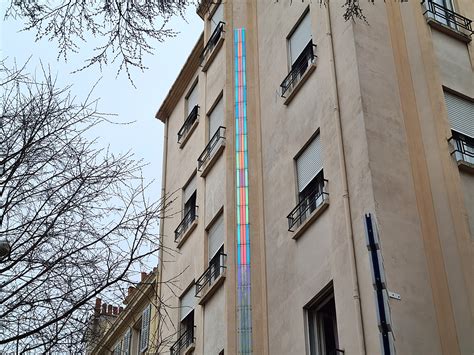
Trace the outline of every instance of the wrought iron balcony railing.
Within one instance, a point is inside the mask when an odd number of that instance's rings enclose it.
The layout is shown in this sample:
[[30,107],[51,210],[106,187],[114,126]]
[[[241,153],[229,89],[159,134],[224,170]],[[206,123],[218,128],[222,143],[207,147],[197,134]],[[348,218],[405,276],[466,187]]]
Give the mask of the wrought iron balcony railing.
[[178,143],[181,143],[183,140],[187,135],[194,123],[197,119],[199,115],[198,116],[199,106],[195,105],[191,112],[189,114],[182,126],[178,132]]
[[314,61],[316,57],[315,52],[316,46],[311,39],[298,57],[292,66],[291,70],[282,82],[280,86],[281,90],[281,96],[284,97],[287,92],[294,88],[301,79],[308,68]]
[[183,351],[184,350],[188,348],[189,346],[195,342],[194,331],[194,327],[190,327],[185,331],[171,347],[170,350],[170,355],[181,355]]
[[175,230],[175,242],[179,242],[179,241],[183,235],[188,229],[192,223],[197,217],[197,206],[193,206],[185,215],[184,217],[178,226]]
[[291,211],[287,217],[288,219],[288,229],[290,232],[294,232],[310,215],[328,199],[329,195],[326,191],[326,186],[327,180],[323,179],[324,183],[319,186],[305,198],[299,202],[299,204]]
[[206,163],[210,158],[214,150],[220,141],[225,139],[225,132],[226,128],[222,126],[220,126],[215,133],[206,146],[201,154],[198,159],[198,170],[201,171],[201,169]]
[[474,32],[472,28],[472,20],[469,19],[431,0],[423,0],[422,3],[425,6],[426,10],[424,14],[433,19],[441,23],[450,27],[455,30],[463,29],[468,36],[472,36]]
[[227,255],[222,252],[219,252],[213,257],[209,263],[209,266],[199,278],[195,284],[196,290],[195,288],[195,293],[196,297],[201,297],[210,287],[218,277],[222,274],[226,267],[225,262]]
[[464,135],[453,132],[453,135],[448,141],[453,145],[454,149],[451,154],[455,157],[456,161],[463,161],[474,165],[474,139]]
[[212,51],[214,49],[222,35],[224,31],[224,27],[225,23],[221,21],[220,21],[214,30],[204,48],[200,56],[200,63],[202,64],[207,57]]

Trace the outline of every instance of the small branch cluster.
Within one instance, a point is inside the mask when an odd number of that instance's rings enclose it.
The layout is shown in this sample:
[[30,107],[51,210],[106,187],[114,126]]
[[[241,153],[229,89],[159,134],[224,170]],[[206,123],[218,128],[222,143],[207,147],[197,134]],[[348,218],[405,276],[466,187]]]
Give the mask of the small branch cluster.
[[91,66],[97,65],[101,67],[112,62],[119,62],[118,72],[125,69],[130,79],[130,69],[134,67],[142,70],[146,68],[142,61],[144,54],[153,52],[152,41],[162,42],[167,38],[175,36],[177,32],[166,27],[171,17],[177,15],[184,16],[184,12],[191,0],[152,0],[148,1],[130,0],[115,0],[93,1],[74,0],[47,2],[38,0],[20,1],[11,0],[6,13],[7,17],[19,18],[25,21],[25,30],[36,30],[36,40],[47,38],[58,42],[58,58],[62,57],[66,60],[69,53],[76,53],[81,49],[80,41],[87,42],[91,35],[101,41],[92,54],[86,61],[86,65],[81,70]]

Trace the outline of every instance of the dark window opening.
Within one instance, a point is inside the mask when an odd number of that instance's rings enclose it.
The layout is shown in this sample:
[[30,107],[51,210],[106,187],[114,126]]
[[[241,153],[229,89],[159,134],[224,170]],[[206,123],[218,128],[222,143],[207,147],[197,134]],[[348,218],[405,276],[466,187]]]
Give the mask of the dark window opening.
[[342,350],[338,349],[338,341],[337,328],[336,311],[334,297],[332,289],[328,292],[314,304],[308,308],[308,324],[309,346],[311,355],[330,355],[343,354]]

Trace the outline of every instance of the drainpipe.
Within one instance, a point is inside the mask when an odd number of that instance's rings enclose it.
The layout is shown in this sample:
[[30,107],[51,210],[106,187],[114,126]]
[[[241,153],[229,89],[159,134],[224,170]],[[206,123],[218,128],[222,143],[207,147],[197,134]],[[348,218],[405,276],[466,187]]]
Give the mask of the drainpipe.
[[349,247],[349,262],[351,273],[353,292],[354,308],[356,315],[356,327],[358,340],[359,354],[366,354],[365,340],[362,315],[359,291],[359,284],[356,261],[353,230],[349,197],[348,183],[343,142],[343,134],[339,107],[340,103],[338,92],[338,85],[337,74],[335,65],[334,46],[332,34],[332,27],[330,13],[330,1],[325,5],[327,21],[327,33],[330,43],[330,47],[331,75],[333,84],[332,88],[335,105],[334,110],[334,120],[337,126],[337,141],[339,156],[339,163],[342,174],[343,200],[347,242]]

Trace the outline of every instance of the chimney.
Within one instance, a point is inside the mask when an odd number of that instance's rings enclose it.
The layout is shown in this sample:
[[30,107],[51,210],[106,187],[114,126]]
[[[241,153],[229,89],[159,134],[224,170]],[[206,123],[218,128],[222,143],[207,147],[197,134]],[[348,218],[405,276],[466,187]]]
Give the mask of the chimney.
[[96,298],[95,304],[94,311],[95,316],[98,316],[100,314],[101,308],[101,302],[102,302],[100,298]]
[[118,308],[119,307],[115,306],[113,308],[113,315],[118,315]]
[[119,314],[125,309],[123,307],[119,307]]
[[141,272],[141,282],[143,282],[148,275],[146,272]]
[[108,306],[107,313],[108,315],[112,315],[113,311],[113,306],[109,304]]
[[107,304],[103,303],[102,306],[102,312],[101,312],[104,316],[107,312]]

